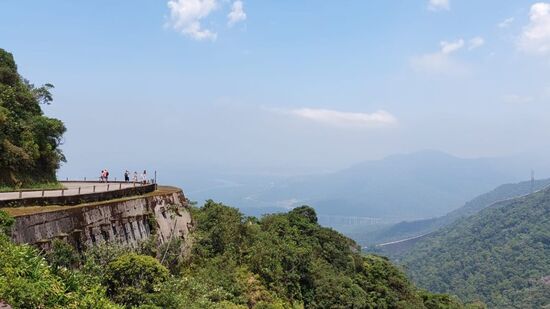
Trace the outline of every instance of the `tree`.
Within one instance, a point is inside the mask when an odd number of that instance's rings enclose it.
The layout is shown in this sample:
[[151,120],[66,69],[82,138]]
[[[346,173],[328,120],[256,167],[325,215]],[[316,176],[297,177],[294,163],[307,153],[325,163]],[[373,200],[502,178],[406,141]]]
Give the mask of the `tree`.
[[152,257],[130,253],[119,257],[107,265],[105,280],[108,295],[119,304],[123,304],[129,307],[147,303],[153,292],[160,290],[160,284],[166,281],[169,277],[169,272],[159,261]]
[[24,185],[41,182],[55,182],[55,171],[59,168],[61,162],[65,162],[65,158],[59,147],[62,143],[62,137],[66,129],[64,125],[60,120],[44,116],[40,104],[50,104],[53,99],[51,92],[53,85],[49,84],[37,87],[21,77],[18,72],[12,54],[0,48],[0,186],[9,186]]

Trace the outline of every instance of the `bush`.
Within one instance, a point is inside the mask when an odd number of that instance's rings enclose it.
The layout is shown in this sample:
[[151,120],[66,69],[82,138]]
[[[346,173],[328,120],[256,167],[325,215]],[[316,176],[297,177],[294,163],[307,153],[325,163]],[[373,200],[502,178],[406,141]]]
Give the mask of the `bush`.
[[119,308],[106,298],[104,289],[89,276],[70,270],[61,270],[58,274],[54,273],[43,257],[33,247],[26,245],[15,245],[4,236],[0,234],[0,298],[15,308]]
[[56,270],[60,268],[75,268],[79,265],[80,261],[80,257],[78,253],[73,246],[62,240],[55,239],[52,243],[51,251],[46,254],[46,258],[52,267]]
[[5,212],[1,210],[0,211],[0,234],[3,234],[9,236],[11,235],[11,229],[14,223],[15,223],[15,219]]
[[108,295],[116,302],[128,306],[137,306],[141,304],[146,304],[150,301],[151,294],[160,290],[160,285],[169,278],[169,272],[159,261],[152,257],[130,253],[119,257],[107,265],[104,281],[107,288]]

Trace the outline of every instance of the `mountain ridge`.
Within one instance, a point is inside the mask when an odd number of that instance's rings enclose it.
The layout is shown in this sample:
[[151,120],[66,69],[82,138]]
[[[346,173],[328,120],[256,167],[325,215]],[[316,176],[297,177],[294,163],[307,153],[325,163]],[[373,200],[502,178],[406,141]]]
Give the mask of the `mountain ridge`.
[[[335,172],[269,180],[263,179],[263,184],[251,180],[232,190],[205,191],[201,194],[191,195],[192,199],[201,201],[210,198],[227,201],[232,204],[239,205],[244,212],[256,215],[262,214],[262,207],[269,208],[271,212],[279,208],[284,211],[303,204],[308,204],[315,208],[320,215],[335,215],[383,218],[389,220],[410,220],[441,216],[459,207],[472,198],[489,190],[504,182],[513,182],[524,179],[523,169],[515,166],[525,166],[525,163],[511,164],[508,159],[496,158],[484,158],[464,159],[438,151],[422,151],[405,154],[393,155],[380,160],[365,161]],[[398,187],[401,194],[395,194]]]
[[482,194],[467,202],[461,207],[450,212],[444,216],[421,220],[409,221],[403,221],[377,232],[378,236],[372,238],[371,242],[390,242],[405,238],[413,238],[433,232],[440,228],[446,226],[463,217],[468,217],[493,204],[533,193],[533,191],[537,191],[542,190],[550,186],[550,179],[546,179],[536,180],[532,183],[531,181],[525,181],[517,183],[510,183],[501,185],[486,193]]

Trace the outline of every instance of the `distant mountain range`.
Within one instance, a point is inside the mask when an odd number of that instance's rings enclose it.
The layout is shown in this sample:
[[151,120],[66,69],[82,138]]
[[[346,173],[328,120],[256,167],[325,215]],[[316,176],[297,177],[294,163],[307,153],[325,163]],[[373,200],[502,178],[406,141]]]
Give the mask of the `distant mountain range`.
[[[469,217],[464,217],[426,237],[414,245],[412,249],[399,259],[417,284],[431,291],[455,294],[467,301],[479,299],[488,304],[490,308],[550,308],[550,189],[544,189],[538,192],[525,196],[507,200],[493,204]],[[508,188],[510,194],[517,189],[524,190],[525,183],[518,185],[504,186],[483,197],[491,199],[491,194],[499,195]],[[477,210],[478,206],[486,203],[470,203],[458,213],[466,213]]]
[[314,207],[320,216],[340,216],[381,218],[387,221],[411,220],[441,216],[459,207],[474,197],[488,191],[502,183],[519,181],[528,177],[531,166],[524,161],[491,158],[473,159],[460,158],[436,151],[423,151],[409,154],[393,155],[381,160],[364,162],[334,173],[286,178],[281,177],[225,176],[220,178],[216,185],[198,187],[188,194],[191,199],[201,202],[208,198],[219,200],[239,208],[247,214],[258,215],[268,212],[283,211],[304,204]]

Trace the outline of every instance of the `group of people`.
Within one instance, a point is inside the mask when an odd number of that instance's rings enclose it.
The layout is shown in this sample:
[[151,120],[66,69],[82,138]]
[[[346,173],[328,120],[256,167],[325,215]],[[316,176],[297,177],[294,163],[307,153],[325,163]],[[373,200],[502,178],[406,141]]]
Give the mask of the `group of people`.
[[[141,175],[141,179],[140,180],[143,184],[147,184],[148,182],[147,173],[145,169]],[[126,182],[130,182],[130,173],[127,169],[124,174],[124,181]],[[132,182],[138,182],[138,174],[135,170],[132,177]]]
[[108,182],[109,172],[107,169],[105,169],[101,171],[100,177],[100,181],[103,182]]
[[[109,170],[105,169],[101,171],[100,177],[100,181],[104,182],[108,182],[109,176]],[[147,173],[145,169],[140,177],[139,182],[144,183],[142,184],[147,184],[149,181],[147,177]],[[124,175],[124,181],[126,182],[130,182],[130,172],[127,170],[125,170]],[[131,181],[137,183],[138,181],[138,174],[135,170],[134,172]]]

